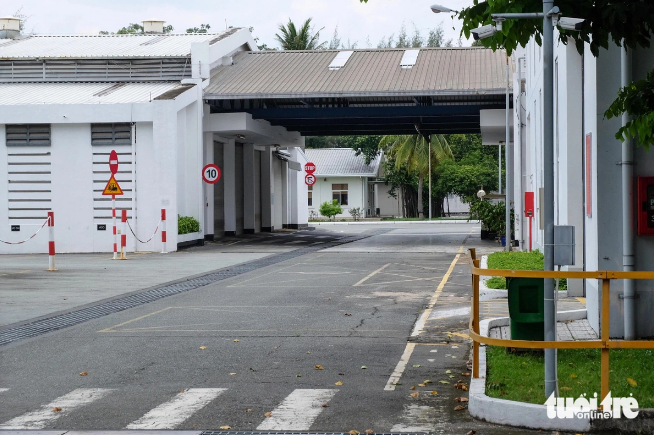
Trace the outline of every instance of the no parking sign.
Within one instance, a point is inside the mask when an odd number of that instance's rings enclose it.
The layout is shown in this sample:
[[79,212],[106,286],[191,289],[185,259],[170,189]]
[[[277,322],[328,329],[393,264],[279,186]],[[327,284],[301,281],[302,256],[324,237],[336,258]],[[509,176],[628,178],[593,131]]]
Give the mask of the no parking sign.
[[312,174],[307,174],[305,177],[305,183],[309,186],[313,186],[316,182],[316,176]]

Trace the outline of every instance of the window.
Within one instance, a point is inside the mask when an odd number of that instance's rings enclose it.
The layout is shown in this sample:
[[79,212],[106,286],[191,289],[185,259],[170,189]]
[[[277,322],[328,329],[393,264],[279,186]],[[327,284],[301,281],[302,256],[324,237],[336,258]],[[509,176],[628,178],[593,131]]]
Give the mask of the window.
[[313,186],[308,186],[308,206],[312,206],[312,194]]
[[131,132],[131,127],[130,123],[113,123],[109,124],[91,124],[91,141],[93,146],[100,145],[98,146],[107,145],[131,145],[132,141]]
[[348,184],[332,184],[333,198],[337,200],[340,205],[348,205]]
[[6,146],[51,146],[51,133],[50,124],[23,124],[21,125],[6,125]]

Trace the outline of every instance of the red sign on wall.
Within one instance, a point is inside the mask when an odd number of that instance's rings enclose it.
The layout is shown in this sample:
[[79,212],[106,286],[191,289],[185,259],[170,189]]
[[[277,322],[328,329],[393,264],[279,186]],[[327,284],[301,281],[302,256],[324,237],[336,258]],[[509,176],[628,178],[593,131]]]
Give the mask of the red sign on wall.
[[586,136],[585,151],[585,184],[586,192],[585,196],[586,204],[586,215],[591,218],[592,214],[592,133],[588,133]]

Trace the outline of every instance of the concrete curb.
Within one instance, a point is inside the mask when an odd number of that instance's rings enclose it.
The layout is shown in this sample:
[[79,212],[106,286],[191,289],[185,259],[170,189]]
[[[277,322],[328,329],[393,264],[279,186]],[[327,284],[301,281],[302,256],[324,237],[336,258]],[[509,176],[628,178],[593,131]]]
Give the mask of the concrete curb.
[[[500,298],[508,298],[508,290],[500,289],[492,289],[488,288],[486,281],[493,277],[481,276],[479,285],[480,297],[480,301],[483,301]],[[488,269],[488,255],[481,256],[480,268],[484,269]],[[559,299],[566,298],[568,297],[568,291],[566,290],[564,291],[559,291],[558,295]]]
[[345,225],[387,225],[391,224],[394,225],[398,224],[421,225],[448,224],[448,223],[461,224],[479,224],[481,221],[470,221],[463,219],[462,220],[456,219],[450,220],[443,220],[421,221],[375,221],[367,222],[363,221],[353,222],[309,222],[309,226],[315,225],[318,226]]
[[[493,398],[485,395],[486,369],[486,350],[484,344],[480,348],[480,378],[476,379],[472,378],[470,383],[469,398],[469,411],[472,417],[492,423],[534,429],[568,431],[573,432],[588,432],[591,428],[590,418],[558,419],[548,419],[547,414],[547,409],[545,405],[538,405]],[[489,319],[480,322],[480,335],[487,337],[491,328],[501,326],[508,326],[510,322],[508,317]],[[588,317],[586,309],[561,312],[557,313],[557,321],[578,320]]]

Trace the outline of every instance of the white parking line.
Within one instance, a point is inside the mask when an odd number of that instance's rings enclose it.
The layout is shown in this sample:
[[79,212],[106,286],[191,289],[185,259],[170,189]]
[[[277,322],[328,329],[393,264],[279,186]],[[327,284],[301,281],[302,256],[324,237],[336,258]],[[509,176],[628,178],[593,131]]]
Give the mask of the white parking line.
[[75,409],[88,404],[103,397],[113,390],[107,389],[77,389],[69,393],[56,399],[50,403],[41,407],[39,410],[27,413],[10,420],[0,425],[0,429],[26,430],[31,429],[42,429],[62,416],[67,414]]
[[8,391],[8,388],[0,388],[0,393],[7,391]]
[[192,388],[178,394],[169,401],[153,409],[137,420],[127,426],[126,429],[173,429],[182,423],[225,391],[228,389],[224,388]]
[[257,427],[257,430],[301,431],[310,429],[311,425],[323,410],[322,404],[326,403],[335,395],[338,390],[334,389],[296,389],[288,396],[284,400],[281,404],[272,411],[272,415]]

